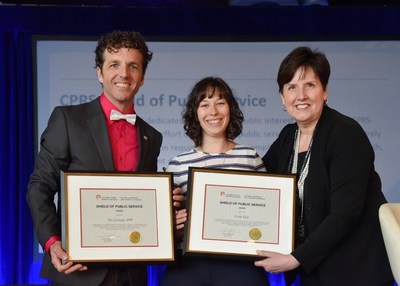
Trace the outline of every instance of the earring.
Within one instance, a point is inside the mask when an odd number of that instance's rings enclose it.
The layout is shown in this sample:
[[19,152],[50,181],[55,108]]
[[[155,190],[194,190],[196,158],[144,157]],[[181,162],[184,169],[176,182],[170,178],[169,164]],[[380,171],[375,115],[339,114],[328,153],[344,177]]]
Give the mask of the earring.
[[282,109],[285,113],[287,110],[284,104],[282,104]]
[[327,106],[328,104],[328,100],[327,98],[324,102],[324,106]]

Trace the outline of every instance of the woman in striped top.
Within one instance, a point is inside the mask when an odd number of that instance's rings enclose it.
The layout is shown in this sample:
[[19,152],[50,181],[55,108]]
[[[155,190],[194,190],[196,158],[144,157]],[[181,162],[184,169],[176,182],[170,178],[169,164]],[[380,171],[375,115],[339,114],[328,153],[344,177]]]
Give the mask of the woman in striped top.
[[[214,77],[206,77],[196,84],[189,95],[183,115],[184,127],[187,136],[193,140],[195,147],[191,150],[175,157],[171,160],[167,168],[167,172],[174,172],[174,204],[177,208],[176,215],[176,221],[178,236],[182,236],[182,231],[187,218],[187,213],[184,207],[185,194],[187,190],[188,167],[200,167],[220,169],[228,169],[254,171],[266,171],[261,158],[253,148],[238,144],[233,141],[242,131],[243,115],[231,89],[223,79]],[[161,282],[161,286],[184,286],[188,285],[199,286],[212,286],[257,285],[264,286],[269,285],[266,273],[256,268],[252,262],[239,260],[231,259],[188,257],[184,256],[178,258],[178,263],[167,267],[165,274]]]

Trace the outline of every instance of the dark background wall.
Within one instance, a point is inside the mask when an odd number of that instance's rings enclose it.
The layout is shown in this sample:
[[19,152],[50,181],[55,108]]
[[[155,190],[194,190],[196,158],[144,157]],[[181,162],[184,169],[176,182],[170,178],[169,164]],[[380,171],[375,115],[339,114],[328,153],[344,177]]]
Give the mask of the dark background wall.
[[[46,4],[4,4],[0,4],[0,29],[35,34],[78,35],[91,35],[96,36],[112,29],[118,28],[134,29],[139,31],[146,37],[187,37],[198,38],[205,37],[220,40],[252,38],[262,40],[288,40],[292,39],[311,40],[382,39],[400,37],[400,5],[367,4],[357,5],[349,5],[353,2],[348,0],[347,5],[332,4],[326,5],[296,5],[284,6],[272,3],[244,6],[232,6],[221,1],[127,1],[116,1],[119,5],[111,5],[112,1],[64,1],[71,4],[59,4],[63,1],[42,1],[42,3],[59,3],[58,5]],[[94,2],[104,4],[95,6]],[[129,2],[138,4],[120,4]],[[77,5],[75,3],[89,3]],[[384,3],[384,1],[374,1]]]

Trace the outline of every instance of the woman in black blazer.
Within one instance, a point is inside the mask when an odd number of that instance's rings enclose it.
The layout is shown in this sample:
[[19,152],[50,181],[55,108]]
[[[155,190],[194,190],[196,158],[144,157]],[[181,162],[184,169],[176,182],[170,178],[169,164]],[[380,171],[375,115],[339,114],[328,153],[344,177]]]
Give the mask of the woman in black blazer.
[[328,94],[327,89],[330,73],[330,65],[324,54],[306,47],[300,47],[293,50],[282,62],[278,74],[279,90],[284,107],[295,122],[284,127],[277,139],[263,158],[268,172],[277,173],[297,173],[298,180],[297,187],[295,248],[292,253],[287,255],[265,251],[257,253],[266,258],[254,263],[273,273],[285,272],[286,281],[290,286],[296,274],[300,275],[301,285],[306,286],[310,285],[355,286],[393,285],[394,283],[382,237],[378,217],[378,208],[386,201],[381,189],[381,180],[374,168],[374,152],[367,136],[360,125],[354,120],[332,109],[327,106]]

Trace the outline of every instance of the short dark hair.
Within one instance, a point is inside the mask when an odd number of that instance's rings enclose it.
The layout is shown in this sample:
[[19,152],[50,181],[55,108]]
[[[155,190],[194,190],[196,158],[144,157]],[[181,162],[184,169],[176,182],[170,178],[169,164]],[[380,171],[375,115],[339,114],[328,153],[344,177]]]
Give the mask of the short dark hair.
[[[218,92],[220,97],[225,99],[229,105],[230,113],[230,120],[226,132],[226,138],[229,140],[233,140],[242,133],[242,123],[244,118],[237,101],[234,96],[232,91],[228,84],[222,79],[218,77],[206,77],[196,83],[188,96],[185,108],[182,114],[184,125],[184,129],[188,137],[193,140],[196,146],[200,146],[202,143],[202,130],[197,114],[197,110],[202,100],[207,96],[210,98]],[[211,89],[211,94],[206,92]]]
[[112,52],[118,50],[122,48],[126,48],[137,49],[143,56],[143,73],[145,73],[148,65],[152,58],[152,52],[148,48],[146,43],[143,37],[139,32],[131,31],[125,31],[115,30],[100,37],[95,50],[95,63],[96,67],[102,69],[104,62],[104,54],[105,50]]
[[278,72],[277,81],[279,88],[279,92],[282,93],[283,87],[285,84],[291,81],[295,73],[300,67],[307,68],[312,68],[315,74],[319,79],[324,90],[327,86],[329,81],[330,73],[330,66],[329,62],[326,57],[325,54],[316,49],[314,50],[308,47],[298,47],[293,50],[285,57],[280,66]]

